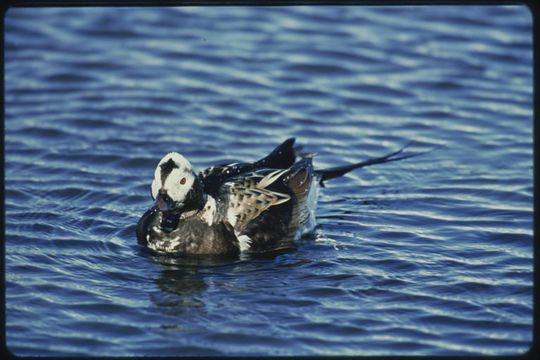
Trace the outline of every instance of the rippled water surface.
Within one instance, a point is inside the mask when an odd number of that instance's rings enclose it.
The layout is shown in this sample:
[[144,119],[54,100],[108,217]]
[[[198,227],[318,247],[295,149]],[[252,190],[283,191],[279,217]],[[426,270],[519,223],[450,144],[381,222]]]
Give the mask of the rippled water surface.
[[[532,117],[532,19],[527,7],[355,7],[91,8],[12,8],[5,16],[5,264],[6,338],[8,350],[19,355],[490,355],[524,353],[532,343],[533,194]],[[227,160],[251,161],[266,155],[276,144],[293,135],[306,151],[316,152],[315,164],[319,169],[388,154],[414,139],[410,151],[423,151],[442,144],[440,149],[417,158],[363,168],[331,182],[320,192],[315,233],[302,239],[292,251],[275,254],[234,258],[171,258],[149,254],[136,245],[135,223],[152,202],[149,189],[155,166],[164,153],[177,151],[187,156],[198,170]]]

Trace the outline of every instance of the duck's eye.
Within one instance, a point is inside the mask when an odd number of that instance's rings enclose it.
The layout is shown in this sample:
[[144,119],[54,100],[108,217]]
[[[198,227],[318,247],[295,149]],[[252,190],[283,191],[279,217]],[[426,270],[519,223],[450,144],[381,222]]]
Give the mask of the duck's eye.
[[180,184],[184,185],[186,182],[186,178],[184,177],[180,180]]

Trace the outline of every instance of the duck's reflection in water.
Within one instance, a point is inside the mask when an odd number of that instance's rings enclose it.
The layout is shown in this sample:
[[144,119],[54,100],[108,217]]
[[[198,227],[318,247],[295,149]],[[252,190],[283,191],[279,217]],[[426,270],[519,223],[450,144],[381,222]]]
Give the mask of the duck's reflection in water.
[[205,281],[204,274],[213,267],[217,267],[233,263],[239,261],[238,256],[181,256],[174,257],[163,255],[154,255],[153,257],[162,269],[159,275],[154,281],[160,291],[152,296],[152,300],[158,307],[171,308],[200,307],[204,306],[203,302],[199,299],[199,295],[208,288],[208,283]]
[[279,256],[296,252],[295,247],[278,251],[260,254],[246,254],[226,256],[201,256],[189,255],[183,256],[155,255],[149,255],[162,269],[154,281],[160,291],[152,294],[152,302],[160,308],[181,308],[204,307],[201,294],[208,288],[214,273],[224,277],[231,273],[243,272],[249,269],[267,265],[275,261]]

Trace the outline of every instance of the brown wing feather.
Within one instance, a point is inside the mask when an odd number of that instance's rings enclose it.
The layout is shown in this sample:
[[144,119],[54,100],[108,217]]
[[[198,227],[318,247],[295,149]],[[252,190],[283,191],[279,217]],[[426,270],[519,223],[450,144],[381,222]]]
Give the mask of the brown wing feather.
[[[251,221],[256,218],[264,211],[270,207],[276,205],[286,202],[290,199],[290,195],[273,191],[266,188],[279,177],[277,172],[271,172],[265,176],[255,173],[253,173],[248,176],[229,183],[229,206],[227,214],[227,219],[234,229],[239,232]],[[279,172],[284,172],[288,170],[282,170]]]

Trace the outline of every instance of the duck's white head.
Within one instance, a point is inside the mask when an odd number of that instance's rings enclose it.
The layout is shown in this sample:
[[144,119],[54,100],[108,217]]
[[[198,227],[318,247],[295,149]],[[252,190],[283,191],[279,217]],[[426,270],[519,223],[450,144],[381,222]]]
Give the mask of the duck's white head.
[[151,187],[152,196],[155,201],[155,206],[162,211],[167,211],[169,210],[181,212],[200,208],[203,196],[201,184],[189,161],[176,152],[172,152],[163,157],[156,168],[153,181]]

